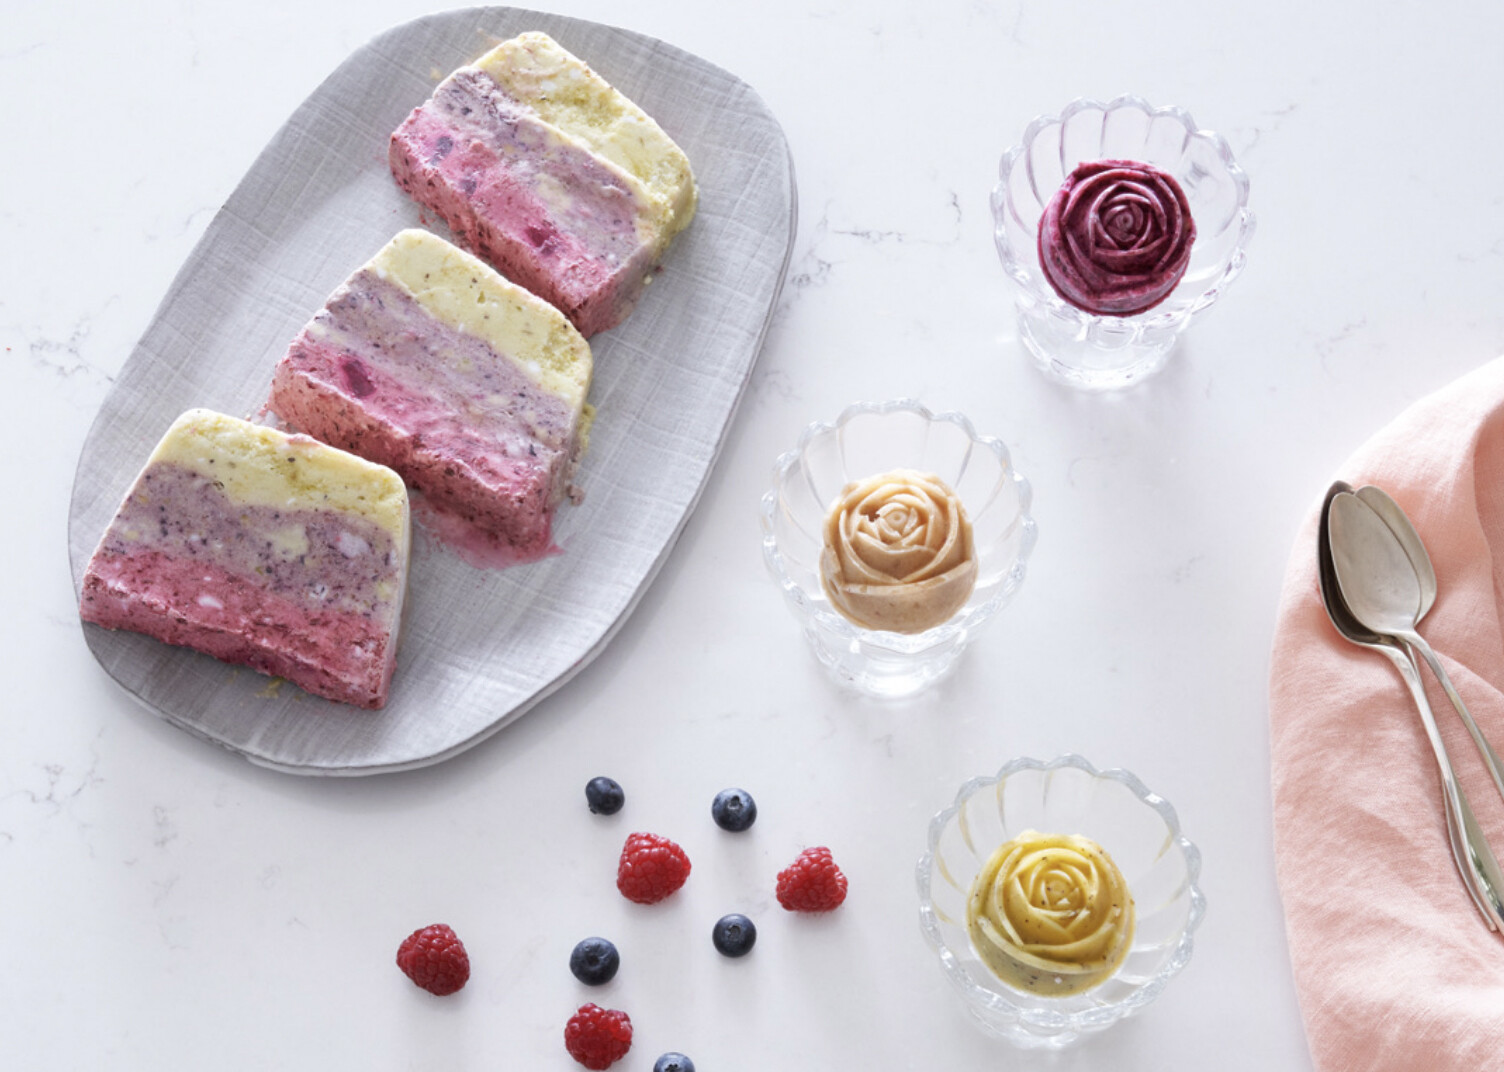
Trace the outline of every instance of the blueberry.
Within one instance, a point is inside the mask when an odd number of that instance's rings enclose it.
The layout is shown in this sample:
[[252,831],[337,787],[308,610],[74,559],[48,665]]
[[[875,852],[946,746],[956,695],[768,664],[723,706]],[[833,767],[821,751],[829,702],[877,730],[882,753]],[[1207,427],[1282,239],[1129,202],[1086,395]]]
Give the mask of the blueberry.
[[573,949],[570,959],[570,970],[580,982],[593,986],[601,985],[610,981],[617,973],[620,961],[618,950],[611,941],[598,937],[590,937],[579,942]]
[[662,1053],[653,1066],[653,1072],[694,1072],[695,1068],[693,1061],[685,1055],[675,1052]]
[[595,777],[587,783],[585,791],[588,807],[593,814],[613,815],[622,808],[625,798],[623,789],[615,780],[605,777]]
[[724,790],[717,794],[713,801],[711,810],[713,818],[717,825],[726,830],[734,832],[746,831],[754,822],[757,815],[757,807],[751,795],[738,787]]
[[734,958],[743,956],[750,952],[756,941],[757,932],[755,924],[746,916],[734,913],[722,917],[715,925],[712,932],[712,941],[718,951],[725,956]]

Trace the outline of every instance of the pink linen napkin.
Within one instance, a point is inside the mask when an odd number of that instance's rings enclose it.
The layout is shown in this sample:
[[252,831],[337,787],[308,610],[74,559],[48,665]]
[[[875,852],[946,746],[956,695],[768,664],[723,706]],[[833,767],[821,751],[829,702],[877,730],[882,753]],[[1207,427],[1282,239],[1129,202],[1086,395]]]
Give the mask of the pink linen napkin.
[[[1321,1070],[1504,1069],[1504,938],[1487,930],[1452,863],[1436,766],[1413,703],[1389,659],[1345,642],[1326,618],[1320,599],[1315,558],[1319,506],[1309,515],[1296,541],[1283,588],[1272,655],[1270,704],[1275,856],[1297,989],[1315,1064]],[[1484,735],[1504,750],[1504,362],[1502,357],[1414,405],[1352,456],[1337,476],[1355,487],[1373,482],[1393,495],[1417,527],[1435,565],[1441,594],[1419,630],[1434,647]],[[1504,861],[1504,806],[1464,727],[1428,669],[1422,669],[1431,703],[1461,783],[1496,854]]]

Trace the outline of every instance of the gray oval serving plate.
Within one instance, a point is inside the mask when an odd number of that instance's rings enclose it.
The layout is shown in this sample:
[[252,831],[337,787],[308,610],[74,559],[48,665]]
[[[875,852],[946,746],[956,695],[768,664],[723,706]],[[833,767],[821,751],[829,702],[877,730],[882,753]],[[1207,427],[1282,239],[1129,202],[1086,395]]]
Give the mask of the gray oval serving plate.
[[134,697],[175,725],[268,767],[305,774],[349,776],[427,766],[472,747],[565,683],[605,647],[656,576],[702,494],[757,358],[784,280],[794,235],[796,214],[792,161],[780,126],[751,87],[710,63],[652,38],[599,24],[510,8],[479,8],[429,16],[386,32],[353,54],[295,111],[232,194],[180,271],[97,416],[79,459],[71,505],[68,547],[76,591],[99,536],[154,445],[177,414],[196,405],[250,417],[266,399],[273,365],[294,335],[342,280],[404,226],[426,226],[445,234],[399,191],[386,168],[389,134],[443,76],[505,38],[533,28],[549,33],[653,115],[689,155],[701,191],[697,218],[672,247],[653,286],[624,325],[594,337],[596,422],[580,473],[584,503],[560,507],[554,531],[562,553],[534,564],[499,571],[474,569],[417,530],[402,644],[388,707],[371,713],[315,698],[287,684],[134,634],[83,625],[88,645],[105,670]]

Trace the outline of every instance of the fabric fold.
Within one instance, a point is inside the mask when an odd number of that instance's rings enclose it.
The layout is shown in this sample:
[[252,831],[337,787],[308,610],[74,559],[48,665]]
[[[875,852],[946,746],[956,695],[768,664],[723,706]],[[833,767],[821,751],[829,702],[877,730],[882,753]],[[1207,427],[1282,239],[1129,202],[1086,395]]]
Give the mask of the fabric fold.
[[[1295,979],[1314,1062],[1322,1072],[1497,1068],[1504,1045],[1504,938],[1487,930],[1451,859],[1436,763],[1409,695],[1389,659],[1346,642],[1325,617],[1316,577],[1317,499],[1296,537],[1281,595],[1271,661],[1270,708],[1275,855]],[[1412,519],[1435,565],[1440,596],[1419,629],[1434,648],[1479,726],[1497,749],[1504,750],[1504,561],[1494,550],[1504,544],[1504,362],[1501,357],[1416,403],[1354,453],[1335,476],[1355,486],[1373,483],[1388,491]],[[1427,692],[1458,777],[1495,852],[1504,860],[1504,804],[1463,725],[1429,670],[1422,670]]]

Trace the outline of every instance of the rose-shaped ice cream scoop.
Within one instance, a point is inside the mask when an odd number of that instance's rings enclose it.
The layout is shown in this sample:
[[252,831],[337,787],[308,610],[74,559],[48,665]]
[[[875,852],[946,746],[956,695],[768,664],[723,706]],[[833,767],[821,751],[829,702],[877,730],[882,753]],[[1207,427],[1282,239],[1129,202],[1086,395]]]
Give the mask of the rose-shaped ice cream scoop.
[[1197,231],[1185,193],[1172,176],[1150,165],[1131,161],[1105,160],[1080,164],[1069,175],[1046,208],[1038,229],[1038,256],[1045,277],[1064,301],[1095,315],[1129,316],[1149,309],[1165,300],[1185,274]]
[[1001,846],[978,873],[971,887],[967,908],[967,929],[977,954],[1001,980],[1019,988],[1050,995],[1072,994],[1094,987],[1113,974],[1125,958],[1134,933],[1135,909],[1126,881],[1116,865],[1098,843],[1077,835],[1043,834],[1029,830]]
[[820,564],[822,585],[834,608],[863,628],[916,634],[947,620],[963,606],[976,584],[977,563],[971,526],[959,497],[938,477],[902,468],[847,484],[826,520]]

